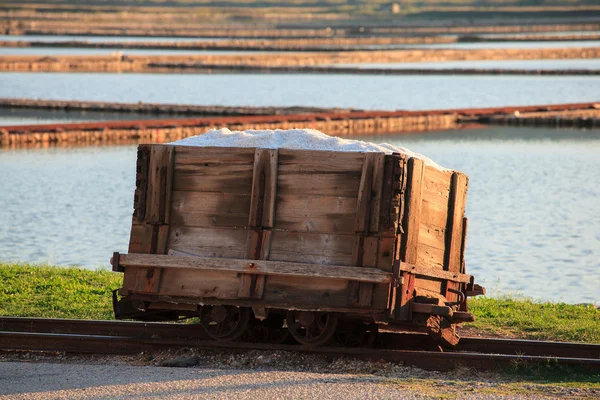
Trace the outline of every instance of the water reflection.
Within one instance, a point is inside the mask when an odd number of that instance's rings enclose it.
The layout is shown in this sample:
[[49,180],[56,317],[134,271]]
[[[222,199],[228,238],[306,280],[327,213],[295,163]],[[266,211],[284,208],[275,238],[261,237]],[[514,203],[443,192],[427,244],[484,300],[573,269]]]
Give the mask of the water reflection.
[[136,102],[182,104],[248,106],[306,106],[393,110],[400,109],[417,110],[429,109],[551,104],[597,101],[600,90],[600,76],[379,76],[305,74],[220,74],[216,75],[172,74],[33,73],[1,73],[0,78],[0,97],[14,97],[15,92],[26,98],[49,98],[59,100],[90,100],[114,102]]

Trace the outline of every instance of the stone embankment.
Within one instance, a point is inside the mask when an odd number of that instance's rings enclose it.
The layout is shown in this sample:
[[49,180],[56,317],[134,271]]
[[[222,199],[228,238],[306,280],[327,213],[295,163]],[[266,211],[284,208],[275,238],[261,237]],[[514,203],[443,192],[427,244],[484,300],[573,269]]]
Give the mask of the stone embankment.
[[[0,127],[0,147],[8,147],[103,144],[158,143],[168,142],[205,133],[208,129],[227,127],[232,130],[313,128],[331,135],[346,137],[395,134],[406,132],[420,132],[456,129],[524,118],[539,121],[551,121],[550,126],[567,126],[567,121],[571,121],[568,126],[595,127],[600,126],[600,104],[583,103],[542,106],[420,111],[403,111],[385,112],[381,111],[284,115],[240,116],[213,118],[146,120],[44,125],[10,126]],[[564,121],[557,125],[552,121]]]
[[433,44],[514,42],[545,42],[596,41],[600,40],[600,34],[591,32],[560,35],[544,34],[531,34],[496,36],[466,35],[456,36],[390,37],[356,37],[314,38],[296,39],[292,38],[284,39],[242,39],[187,41],[153,41],[151,37],[146,41],[130,41],[125,37],[120,41],[61,40],[57,41],[41,40],[10,40],[0,41],[0,47],[9,48],[61,48],[122,49],[162,50],[217,51],[285,51],[304,52],[325,51],[329,52],[342,51],[368,51],[397,50],[400,45],[421,45],[425,46]]
[[338,108],[301,107],[252,107],[242,106],[238,107],[228,106],[207,106],[187,104],[172,104],[150,103],[124,103],[88,101],[54,100],[15,98],[0,98],[0,109],[16,109],[62,111],[77,111],[125,113],[164,115],[216,116],[281,115],[321,113],[343,113],[357,110]]
[[212,67],[217,66],[233,68],[266,67],[293,67],[328,66],[339,64],[430,62],[491,60],[588,59],[600,58],[600,46],[589,48],[553,48],[531,49],[481,49],[477,50],[447,49],[420,49],[385,51],[319,52],[268,54],[222,55],[124,55],[118,52],[110,55],[76,56],[5,56],[0,59],[0,71],[39,72],[166,72],[170,69],[160,66],[165,65],[179,66],[192,64]]

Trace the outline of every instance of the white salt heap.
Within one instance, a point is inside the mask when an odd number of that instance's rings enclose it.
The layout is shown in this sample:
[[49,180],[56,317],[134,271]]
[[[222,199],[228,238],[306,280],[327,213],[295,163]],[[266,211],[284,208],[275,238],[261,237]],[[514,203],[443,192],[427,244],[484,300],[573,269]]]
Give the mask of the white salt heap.
[[444,169],[428,158],[420,154],[412,152],[404,147],[396,146],[386,143],[378,144],[356,140],[350,140],[329,136],[319,131],[311,129],[275,130],[261,130],[231,131],[226,128],[216,130],[210,130],[204,134],[186,138],[170,143],[173,144],[187,146],[220,147],[261,148],[273,149],[314,150],[344,152],[382,152],[387,154],[400,153],[423,160],[425,164],[442,170]]

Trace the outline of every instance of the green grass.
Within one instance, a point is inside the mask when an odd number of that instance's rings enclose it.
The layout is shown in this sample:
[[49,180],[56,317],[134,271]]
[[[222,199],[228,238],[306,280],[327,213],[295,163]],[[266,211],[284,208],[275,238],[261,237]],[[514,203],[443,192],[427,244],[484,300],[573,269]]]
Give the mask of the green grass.
[[112,308],[111,290],[120,287],[122,275],[106,270],[92,271],[74,267],[61,267],[39,266],[24,264],[0,264],[0,315],[9,316],[59,318],[94,319],[113,319]]
[[523,338],[553,340],[576,341],[595,343],[600,343],[600,310],[591,305],[571,305],[563,303],[537,302],[530,299],[510,297],[492,298],[485,297],[470,300],[469,305],[470,311],[474,313],[477,318],[475,322],[469,325],[476,329],[496,335],[507,335]]
[[[104,270],[93,271],[72,267],[56,267],[22,264],[0,263],[0,315],[10,316],[93,319],[112,319],[111,291],[121,286],[122,274]],[[470,311],[474,313],[477,319],[475,323],[465,325],[485,334],[526,338],[600,343],[600,311],[592,306],[572,305],[561,303],[535,302],[529,299],[508,297],[494,298],[472,298],[469,303]]]

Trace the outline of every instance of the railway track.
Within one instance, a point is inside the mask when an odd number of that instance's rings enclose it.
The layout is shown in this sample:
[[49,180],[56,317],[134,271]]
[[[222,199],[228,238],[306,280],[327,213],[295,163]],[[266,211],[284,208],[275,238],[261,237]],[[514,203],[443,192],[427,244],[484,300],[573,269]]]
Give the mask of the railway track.
[[579,366],[600,371],[600,344],[592,344],[503,339],[463,338],[455,350],[451,352],[433,351],[434,345],[430,338],[425,334],[381,333],[374,348],[330,347],[308,347],[290,344],[278,344],[241,341],[237,342],[221,342],[210,340],[198,326],[186,324],[145,323],[139,322],[95,321],[0,317],[0,350],[17,351],[63,352],[89,354],[135,354],[147,352],[188,348],[218,351],[240,352],[252,350],[285,351],[360,358],[376,361],[380,360],[434,370],[449,370],[464,365],[478,369],[492,369],[513,364],[549,364]]

